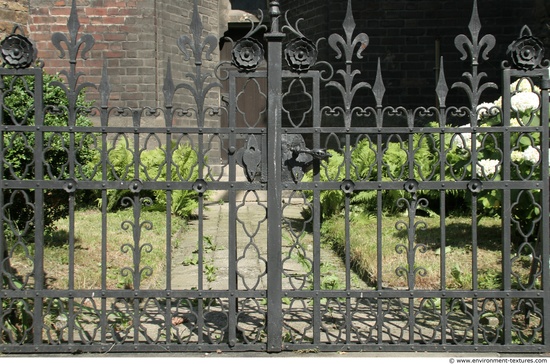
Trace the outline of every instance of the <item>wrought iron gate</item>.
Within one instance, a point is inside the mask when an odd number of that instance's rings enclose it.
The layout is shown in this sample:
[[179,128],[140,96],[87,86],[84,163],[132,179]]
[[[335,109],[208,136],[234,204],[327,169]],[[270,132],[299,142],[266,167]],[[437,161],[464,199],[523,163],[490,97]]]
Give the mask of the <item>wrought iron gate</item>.
[[[232,60],[209,70],[205,65],[219,43],[215,36],[204,37],[196,0],[190,36],[182,36],[178,44],[184,57],[196,67],[188,83],[174,83],[169,65],[164,84],[164,107],[134,110],[109,107],[110,86],[106,67],[101,84],[80,83],[75,61],[93,47],[93,36],[81,35],[74,1],[67,34],[55,33],[51,41],[70,61],[63,81],[55,83],[67,95],[67,106],[45,105],[41,64],[34,67],[35,49],[23,35],[13,33],[2,42],[1,123],[1,236],[0,347],[3,352],[27,352],[276,351],[280,350],[546,352],[550,349],[549,207],[549,66],[540,43],[525,26],[510,48],[511,61],[503,62],[502,98],[492,104],[481,103],[485,90],[498,87],[485,79],[481,66],[496,42],[492,35],[482,35],[475,1],[468,35],[457,35],[455,45],[472,67],[451,88],[463,89],[471,103],[462,107],[447,106],[448,87],[442,66],[436,91],[438,106],[411,110],[383,105],[385,90],[380,64],[373,84],[360,81],[354,65],[368,45],[369,36],[357,32],[349,1],[342,34],[331,34],[327,44],[336,56],[332,64],[318,60],[318,47],[280,12],[278,1],[270,1],[269,21],[253,25],[247,36],[233,43]],[[51,288],[57,273],[49,271],[46,231],[48,216],[66,208],[66,280],[63,287]],[[79,196],[83,193],[98,193],[100,204],[98,254],[79,251],[79,241],[84,235],[77,220]],[[462,195],[467,206],[467,249],[455,252],[448,206],[456,195]],[[329,266],[324,255],[324,228],[332,211],[341,217],[341,246],[341,267]],[[355,240],[368,240],[369,230],[355,221],[368,218],[373,215],[371,270],[357,280],[353,276]],[[113,249],[108,210],[111,194],[120,196],[122,222],[118,232],[127,234],[127,242]],[[197,217],[185,231],[173,228],[180,192],[197,203]],[[498,283],[489,287],[481,255],[486,238],[496,240],[501,268],[492,276]],[[96,259],[100,280],[85,287],[76,278],[81,258]],[[241,109],[246,87],[265,97],[266,108],[256,115],[248,115]],[[481,235],[479,216],[492,208],[499,221],[498,236]],[[213,246],[206,226],[223,206],[227,211],[216,227],[226,238],[219,247]],[[166,225],[148,221],[147,204],[164,200]],[[78,95],[85,88],[96,88],[101,100],[88,110],[81,110]],[[20,90],[35,101],[21,115],[7,99]],[[355,97],[359,89],[372,91],[376,106],[358,106]],[[156,250],[163,251],[164,266],[152,267],[144,258]],[[175,106],[172,101],[178,92],[188,92],[195,104]],[[209,105],[211,93],[218,92],[226,84],[225,105]],[[227,112],[228,126],[210,126],[205,120]],[[437,211],[437,226],[428,226],[422,211]],[[155,169],[147,169],[146,153],[157,148]],[[147,231],[164,230],[162,241],[147,241]],[[159,268],[164,279],[153,286],[146,280]],[[435,228],[435,243],[427,242],[421,231]],[[65,124],[51,124],[46,117],[53,114],[64,117]],[[130,261],[118,267],[112,255],[113,250]],[[112,286],[107,279],[112,276],[125,278],[122,287]],[[182,271],[180,250],[193,254]],[[223,205],[212,202],[214,190],[225,195]],[[339,106],[330,105],[327,91],[338,94]],[[80,123],[82,115],[98,119],[94,125]],[[115,154],[128,157],[117,170]],[[435,268],[428,268],[427,256],[436,257]],[[116,124],[115,118],[130,119],[131,124]],[[162,120],[162,126],[150,126],[149,119]],[[403,213],[385,216],[388,207]],[[179,285],[182,275],[193,283]],[[264,70],[264,48],[261,35],[267,44]],[[396,227],[387,235],[387,222]],[[216,152],[221,165],[210,157]],[[266,88],[258,79],[268,79]]]

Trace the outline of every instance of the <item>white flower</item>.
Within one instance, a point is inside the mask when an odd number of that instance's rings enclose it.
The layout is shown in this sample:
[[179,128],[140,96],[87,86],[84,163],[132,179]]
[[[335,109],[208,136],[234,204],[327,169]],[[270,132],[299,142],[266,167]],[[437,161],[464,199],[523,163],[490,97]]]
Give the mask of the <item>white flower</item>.
[[493,175],[497,172],[500,162],[499,160],[487,159],[482,159],[484,160],[479,160],[476,169],[478,175],[481,176],[489,177]]
[[513,127],[520,127],[521,125],[521,124],[517,118],[511,118],[510,121],[510,126]]
[[502,109],[502,97],[500,97],[492,103],[494,104],[494,105],[500,109]]
[[[471,150],[471,133],[459,133],[455,139],[456,145],[458,148]],[[470,123],[466,125],[460,126],[460,128],[471,128],[471,127]]]
[[518,92],[534,92],[540,94],[540,88],[537,86],[533,86],[529,80],[525,78],[522,78],[517,80],[510,85],[510,91],[511,93]]
[[523,152],[518,150],[514,150],[511,154],[511,160],[517,163],[521,162],[524,160],[524,156]]
[[523,156],[525,160],[533,164],[535,164],[539,162],[540,157],[538,149],[535,148],[531,146],[528,146],[523,152]]
[[511,106],[514,111],[525,112],[538,109],[539,105],[539,97],[536,93],[530,92],[519,92],[511,97]]
[[499,111],[494,103],[482,103],[477,106],[476,112],[477,110],[477,116],[478,120],[480,120],[486,117],[498,115]]

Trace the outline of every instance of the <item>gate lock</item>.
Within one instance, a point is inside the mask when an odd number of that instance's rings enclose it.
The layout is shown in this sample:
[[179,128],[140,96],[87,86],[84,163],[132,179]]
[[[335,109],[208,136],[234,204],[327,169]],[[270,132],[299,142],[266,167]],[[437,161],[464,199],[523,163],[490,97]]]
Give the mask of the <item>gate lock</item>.
[[[324,160],[332,156],[323,148],[315,148],[311,149],[307,148],[304,138],[299,134],[283,134],[281,139],[282,157],[282,182],[300,182],[306,172],[312,168],[314,160]],[[255,136],[251,135],[248,139],[245,146],[236,152],[236,163],[243,168],[246,176],[251,183],[255,178],[261,172],[262,153],[260,149],[259,144]]]
[[304,174],[313,167],[313,162],[316,160],[325,160],[332,156],[323,148],[315,148],[311,149],[307,148],[304,138],[299,134],[283,134],[281,139],[282,151],[282,157],[283,161],[282,166],[282,182],[289,182],[293,181],[296,183],[300,182]]

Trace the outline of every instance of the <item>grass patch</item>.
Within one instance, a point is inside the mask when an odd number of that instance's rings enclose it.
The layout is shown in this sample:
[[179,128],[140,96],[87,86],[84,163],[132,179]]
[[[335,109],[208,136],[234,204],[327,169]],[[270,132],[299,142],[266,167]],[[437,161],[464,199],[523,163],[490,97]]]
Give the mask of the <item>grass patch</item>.
[[[402,221],[408,224],[408,218],[396,216],[382,218],[379,232],[377,217],[362,215],[353,219],[350,223],[350,255],[354,269],[372,286],[376,287],[381,274],[383,288],[408,288],[408,279],[414,279],[414,288],[419,289],[442,289],[442,274],[444,274],[444,289],[473,289],[473,264],[472,221],[466,217],[448,217],[445,222],[445,247],[442,253],[440,221],[438,217],[421,217],[416,220],[424,222],[426,226],[419,226],[414,237],[414,267],[409,267],[411,259],[407,226],[397,222]],[[496,218],[482,218],[477,227],[477,262],[475,270],[477,274],[477,289],[498,290],[502,288],[502,263],[501,220]],[[346,249],[345,220],[339,216],[327,220],[322,224],[324,244],[329,244],[338,254],[343,255]],[[516,257],[512,263],[513,284],[528,284],[531,257],[523,250],[520,255],[514,246],[510,254],[511,258]],[[442,269],[441,254],[444,254],[445,268]],[[378,242],[378,234],[381,238],[380,249]]]
[[[162,211],[142,211],[138,224],[133,223],[133,210],[128,209],[106,214],[106,247],[104,252],[102,232],[102,213],[98,210],[76,211],[74,221],[74,247],[71,254],[69,233],[70,225],[69,219],[62,219],[56,222],[54,232],[46,237],[44,249],[44,262],[45,282],[47,289],[68,289],[71,276],[73,280],[73,289],[103,289],[102,275],[105,271],[105,289],[134,289],[134,271],[141,272],[140,289],[159,288],[165,280],[166,268],[166,213]],[[22,251],[18,251],[10,259],[12,267],[20,274],[31,262]],[[186,226],[186,219],[173,217],[171,232],[173,237]],[[34,244],[28,244],[30,257],[34,257]],[[139,247],[137,250],[135,239],[139,235]],[[106,266],[102,267],[104,255]]]

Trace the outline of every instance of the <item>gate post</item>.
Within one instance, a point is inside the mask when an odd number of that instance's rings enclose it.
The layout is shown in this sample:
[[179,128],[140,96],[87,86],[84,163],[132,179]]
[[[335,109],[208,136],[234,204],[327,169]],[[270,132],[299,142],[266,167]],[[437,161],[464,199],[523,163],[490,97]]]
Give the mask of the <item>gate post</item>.
[[269,12],[271,19],[271,30],[264,35],[267,42],[267,83],[268,87],[267,108],[267,133],[268,139],[267,162],[268,166],[267,203],[268,207],[267,212],[268,223],[267,228],[268,236],[267,259],[268,257],[267,272],[267,352],[280,352],[282,348],[282,283],[281,279],[282,269],[281,253],[282,255],[281,217],[282,181],[281,174],[282,170],[281,165],[282,161],[281,142],[282,84],[282,42],[285,35],[280,31],[279,20],[281,14],[278,1],[269,1]]
[[[541,200],[542,208],[541,215],[544,219],[541,223],[540,240],[542,257],[541,261],[542,279],[542,287],[544,299],[544,306],[543,314],[544,320],[543,324],[544,330],[543,334],[546,351],[550,351],[550,305],[548,301],[550,300],[550,224],[548,223],[550,219],[550,173],[549,168],[542,168],[541,178],[543,186],[541,189]],[[542,129],[541,145],[542,155],[541,153],[542,167],[550,166],[550,126],[548,121],[550,118],[550,100],[549,96],[550,92],[550,67],[547,63],[546,67],[542,72],[541,97],[541,113],[540,117]]]

